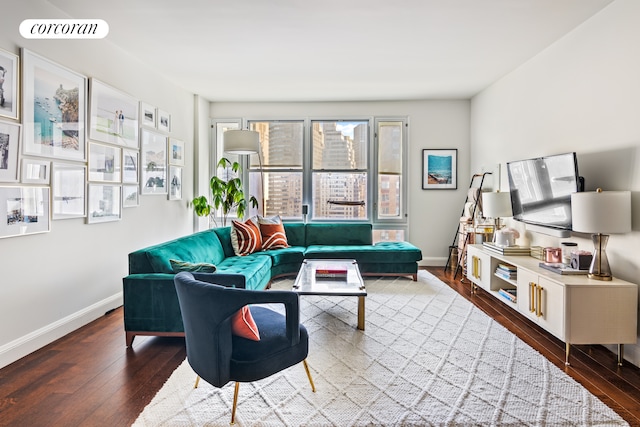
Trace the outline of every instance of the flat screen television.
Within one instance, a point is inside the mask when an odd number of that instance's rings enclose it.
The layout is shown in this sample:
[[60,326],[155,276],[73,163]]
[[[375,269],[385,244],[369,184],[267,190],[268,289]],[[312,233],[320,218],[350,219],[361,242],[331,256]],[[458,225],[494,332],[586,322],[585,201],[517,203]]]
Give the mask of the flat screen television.
[[578,172],[576,152],[509,162],[507,164],[507,169],[513,215],[514,219],[525,223],[562,230],[571,230],[572,225],[571,210],[571,193],[582,190],[583,184]]

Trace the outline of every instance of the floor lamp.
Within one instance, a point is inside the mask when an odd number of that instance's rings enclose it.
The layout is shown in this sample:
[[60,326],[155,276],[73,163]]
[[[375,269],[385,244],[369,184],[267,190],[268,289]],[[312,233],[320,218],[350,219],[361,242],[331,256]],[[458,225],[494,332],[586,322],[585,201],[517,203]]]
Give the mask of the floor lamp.
[[580,192],[571,194],[572,228],[574,232],[592,233],[592,239],[594,246],[594,253],[588,273],[589,278],[606,281],[612,280],[612,274],[606,253],[606,247],[610,234],[616,234],[627,233],[631,231],[631,191],[608,191],[604,192],[599,188],[594,192]]
[[223,151],[226,153],[240,155],[246,155],[257,154],[258,156],[260,168],[261,184],[262,214],[266,215],[263,171],[261,159],[261,150],[259,132],[248,130],[226,130],[223,135]]

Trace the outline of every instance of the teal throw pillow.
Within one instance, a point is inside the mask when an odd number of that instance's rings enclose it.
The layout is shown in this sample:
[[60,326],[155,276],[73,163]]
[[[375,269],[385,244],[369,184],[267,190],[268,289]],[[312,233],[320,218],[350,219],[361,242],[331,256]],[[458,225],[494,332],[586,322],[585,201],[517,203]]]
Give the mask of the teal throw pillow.
[[216,273],[216,266],[212,264],[208,263],[194,263],[183,261],[178,260],[170,259],[170,263],[173,270],[176,273],[183,271],[193,272],[208,273]]

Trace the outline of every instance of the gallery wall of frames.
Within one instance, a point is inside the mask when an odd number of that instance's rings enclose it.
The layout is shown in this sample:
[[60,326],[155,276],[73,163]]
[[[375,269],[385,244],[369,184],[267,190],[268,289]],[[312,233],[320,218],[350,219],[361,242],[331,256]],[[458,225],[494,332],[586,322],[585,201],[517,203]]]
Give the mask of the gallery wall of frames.
[[137,207],[144,196],[159,195],[171,200],[181,200],[185,148],[183,140],[171,134],[171,113],[139,100],[100,80],[82,75],[23,47],[19,55],[0,49],[0,238],[11,237],[51,231],[52,221],[84,217],[87,225],[120,220],[124,209]]

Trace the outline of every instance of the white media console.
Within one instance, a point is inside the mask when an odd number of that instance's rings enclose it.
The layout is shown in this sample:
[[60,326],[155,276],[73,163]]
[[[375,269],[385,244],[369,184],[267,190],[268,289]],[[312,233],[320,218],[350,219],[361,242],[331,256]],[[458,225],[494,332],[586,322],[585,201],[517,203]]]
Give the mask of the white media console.
[[[506,256],[484,249],[482,245],[468,245],[467,250],[467,265],[466,274],[472,285],[483,289],[526,317],[564,342],[566,346],[565,364],[569,366],[570,344],[618,344],[618,364],[623,364],[623,344],[635,344],[637,340],[638,294],[638,285],[615,278],[611,281],[602,281],[590,279],[585,275],[561,275],[539,267],[540,260],[529,256]],[[496,275],[496,270],[501,262],[516,267],[516,280],[506,279]],[[499,294],[499,289],[517,289],[516,303],[507,300]]]

